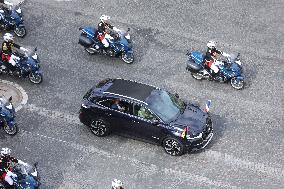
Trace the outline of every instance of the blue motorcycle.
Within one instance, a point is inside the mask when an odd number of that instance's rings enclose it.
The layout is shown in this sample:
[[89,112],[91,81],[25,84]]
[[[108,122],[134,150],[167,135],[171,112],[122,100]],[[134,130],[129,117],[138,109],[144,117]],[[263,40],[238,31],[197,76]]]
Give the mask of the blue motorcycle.
[[40,61],[36,52],[37,48],[33,49],[35,50],[30,50],[22,52],[20,51],[22,50],[17,51],[12,54],[11,58],[13,58],[16,63],[15,68],[15,72],[14,70],[11,74],[4,65],[0,60],[0,73],[9,74],[17,77],[21,77],[25,78],[28,77],[30,81],[31,82],[35,84],[39,84],[43,81],[43,77],[42,72],[40,69]]
[[[12,172],[15,174],[11,176],[11,177],[13,181],[13,188],[22,189],[38,189],[40,185],[40,183],[37,168],[37,164],[36,162],[33,166],[28,164],[23,165],[21,164],[16,164],[12,166]],[[3,182],[0,182],[0,189],[11,188],[5,181],[1,181]]]
[[120,30],[117,31],[111,30],[108,32],[110,33],[105,35],[110,37],[105,37],[105,39],[109,41],[110,46],[109,47],[105,49],[101,41],[95,39],[95,35],[97,31],[94,27],[91,27],[87,26],[89,27],[79,28],[81,32],[79,39],[79,44],[82,45],[89,54],[95,54],[97,53],[107,55],[113,57],[120,57],[125,63],[129,64],[133,63],[134,59],[133,51],[129,33],[128,33],[130,29],[129,28],[126,33]]
[[0,15],[1,19],[0,24],[0,28],[3,30],[10,31],[14,31],[15,34],[19,37],[24,37],[26,34],[26,30],[23,21],[23,16],[22,11],[19,5],[21,5],[20,4],[16,6],[10,6],[8,9],[6,8],[2,10],[0,10]]
[[0,126],[3,127],[4,130],[7,134],[11,135],[15,135],[17,133],[18,129],[17,125],[15,121],[15,110],[11,102],[12,101],[12,97],[11,97],[8,99],[7,99],[4,97],[0,97]]
[[198,80],[206,79],[212,81],[222,82],[222,83],[226,82],[230,82],[231,86],[236,89],[242,89],[244,86],[244,77],[242,74],[242,64],[239,58],[240,54],[236,55],[230,55],[226,56],[224,60],[218,60],[218,62],[217,66],[219,69],[218,75],[217,76],[213,76],[210,70],[210,68],[205,65],[204,64],[204,56],[201,52],[197,51],[192,51],[191,53],[187,52],[188,58],[188,60],[186,64],[186,70],[190,71],[193,78],[197,79]]

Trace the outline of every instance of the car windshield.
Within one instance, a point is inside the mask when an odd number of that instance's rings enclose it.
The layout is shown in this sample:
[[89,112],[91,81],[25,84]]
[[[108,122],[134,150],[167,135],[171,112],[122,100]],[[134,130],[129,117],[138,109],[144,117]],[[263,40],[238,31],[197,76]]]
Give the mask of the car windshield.
[[153,91],[152,91],[150,96],[146,99],[146,102],[151,110],[157,115],[165,122],[169,122],[171,120],[175,119],[179,114],[183,113],[183,112],[185,108],[185,103],[181,100],[175,96],[162,90],[155,90]]

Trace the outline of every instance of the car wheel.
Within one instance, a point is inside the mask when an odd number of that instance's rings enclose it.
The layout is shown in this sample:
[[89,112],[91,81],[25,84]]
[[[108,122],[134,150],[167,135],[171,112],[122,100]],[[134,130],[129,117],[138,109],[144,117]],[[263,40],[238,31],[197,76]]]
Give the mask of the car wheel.
[[100,118],[95,120],[94,120],[91,122],[90,129],[94,135],[95,134],[97,136],[102,137],[108,135],[110,132],[110,127],[109,123],[104,120]]
[[166,138],[163,142],[163,147],[166,153],[171,155],[174,156],[179,156],[183,154],[184,152],[184,146],[178,139],[171,137]]

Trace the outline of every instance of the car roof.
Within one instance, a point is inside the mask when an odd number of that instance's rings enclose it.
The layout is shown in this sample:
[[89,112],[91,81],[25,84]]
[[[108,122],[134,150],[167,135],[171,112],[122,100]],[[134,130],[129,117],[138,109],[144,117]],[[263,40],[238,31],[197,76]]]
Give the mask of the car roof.
[[150,95],[153,90],[158,89],[156,87],[140,83],[135,81],[120,79],[113,79],[111,83],[110,87],[103,92],[105,94],[112,94],[120,96],[128,97],[141,101],[145,102],[146,98]]

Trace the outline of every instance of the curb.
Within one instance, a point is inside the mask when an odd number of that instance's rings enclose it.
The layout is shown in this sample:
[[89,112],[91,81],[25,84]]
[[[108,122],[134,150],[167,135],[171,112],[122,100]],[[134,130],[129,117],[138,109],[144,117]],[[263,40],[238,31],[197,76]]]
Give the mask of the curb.
[[1,80],[0,78],[0,82],[1,82],[5,84],[10,85],[14,87],[21,92],[22,97],[22,101],[21,102],[15,109],[15,111],[18,111],[23,108],[24,105],[27,104],[28,98],[28,96],[24,89],[19,85],[15,83],[5,80]]

